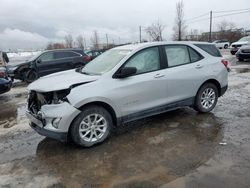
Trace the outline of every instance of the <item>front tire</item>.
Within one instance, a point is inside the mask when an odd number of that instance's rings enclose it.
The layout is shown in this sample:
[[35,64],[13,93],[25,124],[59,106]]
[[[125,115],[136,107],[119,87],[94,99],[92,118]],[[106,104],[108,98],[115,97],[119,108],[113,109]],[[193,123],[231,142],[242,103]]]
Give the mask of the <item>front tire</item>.
[[107,139],[111,132],[111,128],[113,125],[112,119],[110,113],[104,108],[100,106],[92,105],[83,109],[83,110],[74,121],[71,127],[71,137],[73,141],[77,144],[81,146],[88,147],[90,147],[99,143],[101,143],[106,139]]
[[194,106],[195,110],[196,110],[203,113],[210,112],[216,105],[218,98],[218,89],[214,84],[210,83],[206,83],[200,88],[196,96],[195,100],[195,104]]
[[35,70],[29,69],[25,71],[24,74],[24,80],[26,83],[30,83],[36,80],[37,78],[38,80],[38,76],[37,72],[33,71]]

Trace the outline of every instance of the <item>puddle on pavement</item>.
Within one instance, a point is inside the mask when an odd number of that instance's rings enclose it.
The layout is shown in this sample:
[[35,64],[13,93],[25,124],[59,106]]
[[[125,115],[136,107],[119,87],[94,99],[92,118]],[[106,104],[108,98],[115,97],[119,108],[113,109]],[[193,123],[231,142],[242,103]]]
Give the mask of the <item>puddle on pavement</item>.
[[44,139],[38,144],[35,157],[31,160],[25,160],[19,163],[15,166],[16,170],[21,169],[29,169],[36,170],[32,174],[36,173],[40,174],[43,173],[48,174],[52,177],[60,178],[58,184],[67,187],[133,187],[137,185],[140,187],[157,187],[175,179],[188,173],[207,161],[213,154],[216,147],[222,139],[222,122],[212,114],[198,114],[192,110],[185,109],[183,110],[178,110],[160,115],[130,124],[127,128],[123,129],[104,143],[100,145],[90,148],[81,148],[72,144],[65,144],[49,139]]
[[0,128],[9,128],[14,126],[17,125],[17,121],[18,123],[21,119],[25,118],[25,103],[16,104],[17,101],[12,101],[14,102],[10,102],[1,104],[0,113]]
[[235,68],[235,71],[238,73],[245,73],[250,72],[250,67],[248,68]]

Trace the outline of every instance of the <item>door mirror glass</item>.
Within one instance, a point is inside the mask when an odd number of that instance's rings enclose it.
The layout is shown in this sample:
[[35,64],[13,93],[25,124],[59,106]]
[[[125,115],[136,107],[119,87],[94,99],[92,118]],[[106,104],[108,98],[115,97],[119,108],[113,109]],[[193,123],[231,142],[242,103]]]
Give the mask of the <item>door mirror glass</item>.
[[125,78],[136,74],[137,70],[135,67],[123,67],[119,72],[118,74],[117,72],[114,76],[114,78]]

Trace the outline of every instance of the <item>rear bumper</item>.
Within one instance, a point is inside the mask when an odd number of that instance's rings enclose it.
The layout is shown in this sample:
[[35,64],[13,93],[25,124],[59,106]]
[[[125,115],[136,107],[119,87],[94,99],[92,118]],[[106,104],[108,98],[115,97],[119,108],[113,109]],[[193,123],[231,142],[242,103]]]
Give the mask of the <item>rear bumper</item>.
[[228,89],[228,85],[227,85],[223,87],[222,86],[220,96],[223,96],[227,90]]

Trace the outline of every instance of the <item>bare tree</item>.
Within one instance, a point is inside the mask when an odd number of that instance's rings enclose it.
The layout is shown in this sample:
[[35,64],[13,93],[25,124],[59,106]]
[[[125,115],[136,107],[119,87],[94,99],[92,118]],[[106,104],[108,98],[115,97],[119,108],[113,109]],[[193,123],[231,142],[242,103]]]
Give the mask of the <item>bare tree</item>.
[[217,24],[217,27],[219,31],[225,31],[234,29],[236,27],[234,23],[233,22],[229,22],[229,21],[224,20],[222,21],[221,22]]
[[66,48],[64,47],[66,46],[62,43],[57,42],[55,43],[49,42],[46,48],[47,50],[60,49]]
[[162,35],[163,29],[164,31],[165,26],[162,25],[159,20],[156,22],[151,24],[151,26],[147,27],[145,30],[146,32],[153,41],[161,41],[163,40]]
[[174,32],[173,37],[174,40],[176,40],[180,41],[184,38],[186,27],[184,19],[184,4],[182,0],[176,3],[176,13],[175,24],[173,28]]
[[64,37],[65,43],[65,47],[68,48],[72,48],[73,46],[73,38],[71,34],[69,34]]
[[223,20],[222,22],[221,20],[221,22],[217,24],[218,31],[215,37],[215,39],[226,39],[230,41],[231,42],[237,41],[240,38],[244,36],[244,34],[239,30],[241,29],[236,29],[236,27],[234,23],[230,21]]
[[100,45],[99,40],[100,42],[99,36],[97,31],[95,31],[97,30],[93,31],[93,36],[91,37],[91,41],[93,46],[93,50],[94,49],[98,50],[99,48],[99,43]]
[[82,36],[83,35],[79,35],[76,39],[76,44],[78,48],[84,49],[84,40]]

